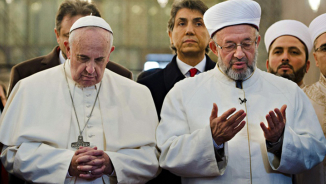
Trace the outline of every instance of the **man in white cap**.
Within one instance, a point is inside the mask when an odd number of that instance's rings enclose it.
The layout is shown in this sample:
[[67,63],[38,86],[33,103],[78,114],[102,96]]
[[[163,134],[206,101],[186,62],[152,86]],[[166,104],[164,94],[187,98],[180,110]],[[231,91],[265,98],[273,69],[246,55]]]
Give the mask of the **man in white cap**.
[[[307,95],[309,97],[312,104],[315,110],[320,123],[322,129],[324,133],[324,136],[326,136],[326,23],[326,14],[322,14],[314,19],[309,26],[309,30],[314,50],[313,54],[316,62],[316,66],[320,69],[320,76],[319,81],[311,85],[306,86],[303,90]],[[296,176],[297,183],[318,183],[316,184],[322,183],[326,183],[326,156],[323,162],[309,171]]]
[[[165,97],[175,84],[180,81],[187,78],[193,77],[201,73],[212,69],[215,67],[216,63],[212,61],[206,53],[208,53],[210,37],[203,20],[203,16],[208,8],[201,0],[183,0],[181,1],[175,1],[172,6],[171,11],[171,15],[168,24],[168,33],[170,38],[171,48],[176,54],[168,65],[164,68],[138,81],[137,82],[146,86],[150,89],[156,108],[159,119],[163,102]],[[162,172],[154,179],[149,182],[149,184],[177,184],[181,183],[181,178],[172,174],[166,170],[162,170]],[[142,75],[149,73],[147,70]]]
[[251,0],[228,0],[220,3],[210,8],[204,15],[204,22],[214,42],[210,42],[210,48],[218,57],[218,64],[214,69],[195,77],[180,82],[175,85],[166,97],[161,112],[161,121],[157,129],[157,145],[161,149],[160,162],[161,167],[181,176],[183,183],[262,183],[267,184],[282,183],[292,183],[291,174],[309,169],[318,163],[324,158],[326,151],[325,146],[326,142],[319,125],[317,117],[309,100],[300,88],[293,82],[259,70],[256,66],[257,53],[260,37],[258,32],[261,10],[259,4]]
[[271,73],[288,79],[296,83],[301,88],[305,87],[303,80],[305,73],[307,73],[310,67],[309,54],[312,48],[312,44],[308,28],[307,26],[300,22],[295,20],[282,20],[275,23],[268,28],[265,34],[265,43],[266,49],[268,53],[268,58],[266,64],[267,71]]
[[158,171],[158,166],[155,136],[155,129],[157,125],[157,118],[154,105],[149,90],[145,87],[110,71],[105,68],[111,53],[114,49],[113,42],[113,33],[108,23],[103,18],[92,16],[87,16],[77,20],[70,29],[69,43],[65,42],[67,61],[63,64],[41,72],[18,82],[9,99],[0,120],[0,141],[4,146],[1,159],[6,169],[28,182],[39,183],[144,183],[155,176]]

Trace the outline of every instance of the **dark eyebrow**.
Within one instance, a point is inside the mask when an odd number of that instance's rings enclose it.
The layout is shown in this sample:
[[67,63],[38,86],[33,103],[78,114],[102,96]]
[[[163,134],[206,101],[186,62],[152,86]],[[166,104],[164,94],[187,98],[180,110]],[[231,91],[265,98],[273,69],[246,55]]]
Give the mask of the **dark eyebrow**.
[[198,18],[194,18],[193,21],[202,21],[204,19],[200,17],[196,17]]
[[179,18],[179,20],[183,21],[187,21],[187,18],[181,18],[183,17]]

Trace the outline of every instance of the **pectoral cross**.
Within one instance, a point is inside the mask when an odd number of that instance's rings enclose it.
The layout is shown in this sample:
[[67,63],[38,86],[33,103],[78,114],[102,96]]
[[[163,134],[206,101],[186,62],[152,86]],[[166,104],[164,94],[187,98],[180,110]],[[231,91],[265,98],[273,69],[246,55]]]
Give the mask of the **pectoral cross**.
[[84,142],[83,140],[83,136],[79,135],[81,136],[78,136],[78,141],[76,142],[71,143],[71,147],[77,149],[79,149],[80,146],[87,147],[91,146],[90,145],[90,142]]

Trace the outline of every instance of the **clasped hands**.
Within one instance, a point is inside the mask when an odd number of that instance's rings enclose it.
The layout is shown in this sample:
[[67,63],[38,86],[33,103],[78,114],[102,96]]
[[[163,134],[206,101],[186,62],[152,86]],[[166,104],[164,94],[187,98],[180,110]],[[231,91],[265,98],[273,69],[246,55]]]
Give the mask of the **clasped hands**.
[[[243,119],[247,116],[243,109],[236,112],[236,108],[232,108],[223,113],[221,116],[217,116],[218,112],[218,106],[214,103],[210,118],[210,125],[213,138],[218,146],[230,140],[244,127],[246,122]],[[282,135],[285,126],[286,118],[285,110],[288,106],[284,105],[280,108],[282,109],[275,108],[274,111],[269,111],[269,114],[266,115],[266,119],[268,124],[267,128],[263,122],[259,123],[263,131],[266,140],[272,143],[277,142]]]
[[109,157],[103,150],[97,150],[97,147],[92,148],[88,147],[83,147],[81,146],[75,153],[72,158],[69,168],[69,174],[72,176],[76,176],[85,179],[93,179],[98,178],[103,176],[103,174],[111,174],[113,171],[113,166]]

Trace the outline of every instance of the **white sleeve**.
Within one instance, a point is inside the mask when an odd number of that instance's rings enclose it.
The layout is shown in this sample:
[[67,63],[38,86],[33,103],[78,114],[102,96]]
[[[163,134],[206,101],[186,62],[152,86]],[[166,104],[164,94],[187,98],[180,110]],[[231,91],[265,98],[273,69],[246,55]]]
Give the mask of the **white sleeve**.
[[296,96],[296,100],[295,105],[293,109],[287,109],[286,112],[287,117],[284,132],[283,143],[282,147],[281,158],[279,158],[272,153],[268,152],[268,159],[270,164],[273,169],[284,173],[295,174],[309,169],[313,167],[324,159],[326,152],[326,141],[319,122],[314,110],[307,96],[303,92],[302,90],[298,90]]
[[114,175],[117,177],[118,183],[145,183],[157,175],[160,171],[158,164],[158,152],[155,146],[147,145],[136,148],[132,149],[125,148],[127,149],[121,149],[115,152],[105,151],[108,155],[114,167]]
[[[181,95],[176,89],[172,89],[166,97],[161,112],[161,121],[157,129],[157,144],[161,152],[159,161],[162,168],[166,169],[175,174],[184,177],[205,177],[222,175],[224,173],[227,163],[227,159],[228,155],[227,150],[227,143],[224,144],[225,153],[225,157],[223,157],[223,161],[217,162],[215,156],[212,136],[209,124],[196,130],[191,133],[187,120],[187,115],[184,108],[184,103]],[[206,120],[202,121],[209,121],[209,116]]]
[[55,148],[46,144],[40,143],[27,142],[22,144],[19,146],[4,146],[2,150],[1,156],[1,160],[4,166],[8,172],[17,176],[29,182],[38,183],[64,183],[74,152],[70,150],[65,149],[61,149]]

